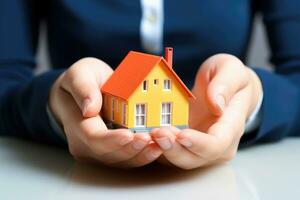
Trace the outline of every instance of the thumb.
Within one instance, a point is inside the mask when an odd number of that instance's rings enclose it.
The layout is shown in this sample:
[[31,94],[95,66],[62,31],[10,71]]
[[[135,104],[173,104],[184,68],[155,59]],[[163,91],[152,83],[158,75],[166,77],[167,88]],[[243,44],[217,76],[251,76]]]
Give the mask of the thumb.
[[93,117],[98,115],[101,109],[102,105],[102,95],[100,89],[107,78],[103,79],[102,75],[107,74],[111,74],[112,70],[106,66],[103,66],[103,62],[97,62],[97,59],[90,58],[82,59],[73,65],[66,73],[65,77],[66,77],[63,81],[61,85],[63,89],[70,93],[76,102],[82,113],[83,117]]
[[223,114],[224,110],[234,95],[241,90],[246,87],[249,81],[249,76],[248,72],[245,66],[240,62],[232,61],[228,61],[224,63],[218,63],[215,67],[213,75],[210,80],[207,89],[207,101],[209,105],[210,110],[214,115],[219,116]]

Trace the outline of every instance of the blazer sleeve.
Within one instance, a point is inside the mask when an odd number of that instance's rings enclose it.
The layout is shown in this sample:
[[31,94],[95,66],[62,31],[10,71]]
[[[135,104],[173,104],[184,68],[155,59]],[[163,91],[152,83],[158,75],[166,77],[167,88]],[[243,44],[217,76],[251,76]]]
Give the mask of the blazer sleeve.
[[51,127],[47,118],[46,107],[48,99],[49,91],[53,83],[62,71],[60,70],[53,70],[38,76],[34,76],[34,69],[36,66],[35,57],[38,37],[38,33],[42,10],[41,1],[27,0],[2,0],[0,3],[0,11],[1,15],[0,22],[0,136],[12,136],[26,138],[49,143],[65,144],[55,133]]
[[300,136],[300,47],[300,1],[296,0],[258,0],[257,5],[263,16],[263,20],[265,25],[271,52],[271,61],[275,67],[273,72],[268,71],[261,69],[255,69],[255,70],[262,82],[264,94],[264,97],[261,109],[262,116],[259,128],[251,134],[247,134],[242,137],[241,143],[241,147],[253,144],[254,143],[277,141],[288,136]]

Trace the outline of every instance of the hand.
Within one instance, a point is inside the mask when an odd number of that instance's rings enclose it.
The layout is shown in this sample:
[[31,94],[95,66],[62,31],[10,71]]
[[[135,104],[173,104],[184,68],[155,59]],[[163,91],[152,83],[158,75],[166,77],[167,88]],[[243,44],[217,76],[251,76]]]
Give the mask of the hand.
[[261,83],[255,72],[248,68],[237,58],[233,56],[224,54],[219,54],[211,57],[203,63],[197,74],[194,87],[192,91],[196,97],[196,100],[191,100],[190,104],[189,125],[191,129],[182,130],[172,127],[153,130],[151,134],[153,138],[161,148],[166,161],[184,169],[190,169],[226,161],[232,159],[236,154],[240,139],[244,131],[245,123],[250,114],[252,113],[256,106],[262,93]]
[[50,92],[49,103],[51,109],[56,119],[62,126],[65,132],[70,152],[75,159],[80,160],[96,161],[110,166],[119,167],[136,167],[145,165],[157,159],[162,154],[160,149],[154,142],[150,143],[151,137],[147,134],[134,134],[128,130],[124,129],[108,130],[105,124],[99,114],[102,106],[102,97],[100,89],[114,71],[105,63],[95,58],[84,58],[74,64],[56,80]]

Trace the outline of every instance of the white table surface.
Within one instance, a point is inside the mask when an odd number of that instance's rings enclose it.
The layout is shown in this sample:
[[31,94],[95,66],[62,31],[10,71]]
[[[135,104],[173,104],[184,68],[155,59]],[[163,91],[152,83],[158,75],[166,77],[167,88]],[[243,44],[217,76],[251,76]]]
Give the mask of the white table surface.
[[129,171],[117,170],[74,162],[66,150],[13,139],[0,138],[0,199],[6,200],[15,199],[85,199],[89,200],[98,199],[134,200],[188,199],[228,199],[232,200],[239,199],[261,199],[265,200],[300,199],[300,139],[293,138],[277,143],[257,146],[239,151],[237,157],[229,163],[203,169],[188,171],[166,168],[157,165]]

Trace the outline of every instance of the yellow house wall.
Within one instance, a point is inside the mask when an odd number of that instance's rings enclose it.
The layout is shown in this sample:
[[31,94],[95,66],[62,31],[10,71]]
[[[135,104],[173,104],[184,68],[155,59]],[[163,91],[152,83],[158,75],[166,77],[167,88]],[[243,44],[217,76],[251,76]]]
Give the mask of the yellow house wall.
[[[103,94],[103,105],[102,114],[104,119],[108,120],[123,126],[126,127],[127,127],[128,121],[128,106],[127,102],[121,99],[108,94]],[[126,107],[126,114],[125,112],[126,117],[125,124],[123,124],[123,114],[122,116],[123,109],[122,111],[123,107],[124,103]],[[112,102],[113,98],[115,102],[115,108],[114,117],[114,121],[112,118]]]
[[[147,91],[142,91],[142,83],[139,85],[128,101],[128,128],[135,128],[135,110],[136,104],[142,103],[146,104],[146,127],[154,127],[161,126],[161,104],[164,102],[172,102],[172,111],[171,124],[175,126],[183,126],[188,124],[188,98],[185,92],[177,81],[165,67],[163,62],[161,62],[155,66],[145,79],[147,82]],[[163,90],[163,83],[165,79],[171,79],[171,90],[169,91]],[[158,84],[154,86],[154,79],[158,79]]]

